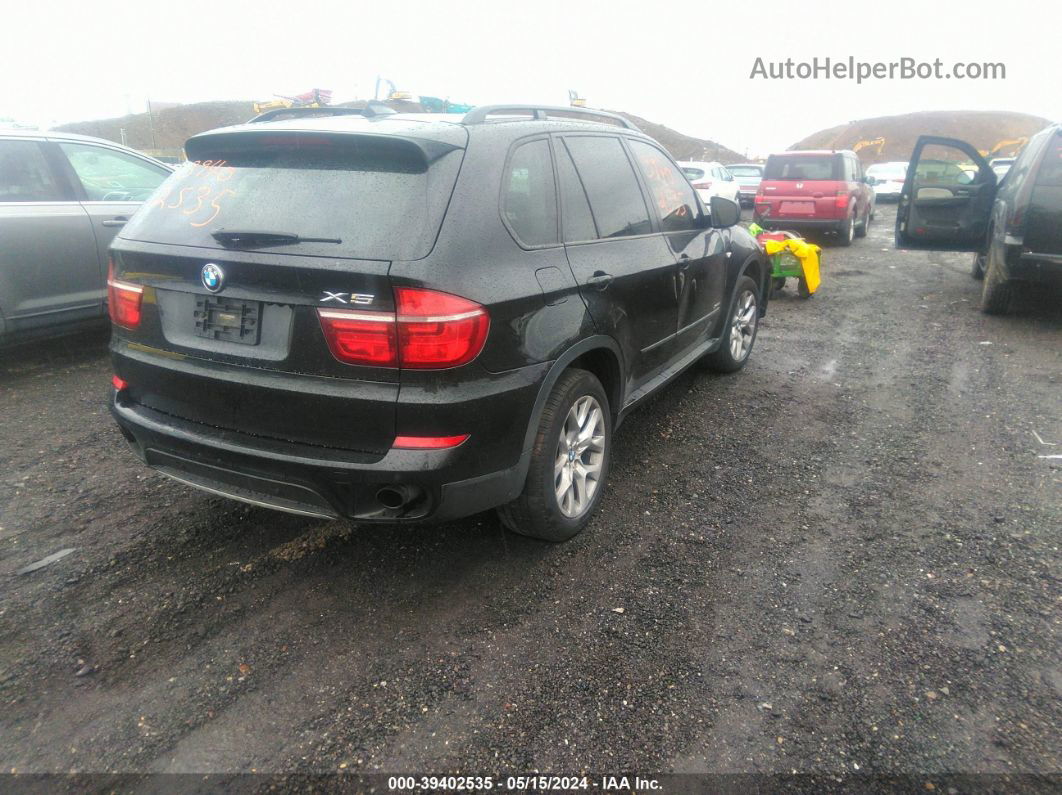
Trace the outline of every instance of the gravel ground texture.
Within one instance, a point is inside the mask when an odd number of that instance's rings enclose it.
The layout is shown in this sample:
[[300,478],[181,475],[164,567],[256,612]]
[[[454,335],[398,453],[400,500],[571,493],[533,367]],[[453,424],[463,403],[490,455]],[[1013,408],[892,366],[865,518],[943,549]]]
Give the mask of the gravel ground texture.
[[[1012,316],[988,317],[978,311],[980,284],[969,276],[970,255],[900,252],[891,247],[893,208],[883,207],[867,238],[846,249],[824,242],[823,286],[811,300],[800,300],[792,283],[772,301],[747,370],[729,377],[689,371],[634,415],[617,432],[609,491],[590,527],[570,543],[552,546],[506,533],[492,513],[440,526],[383,529],[294,517],[196,492],[144,468],[128,450],[105,408],[110,373],[104,333],[0,351],[0,770],[24,772],[532,772],[911,774],[1060,774],[1062,670],[1059,644],[1062,459],[1042,457],[1062,453],[1062,304],[1056,294],[1025,295]],[[67,549],[65,556],[26,574],[22,568]]]

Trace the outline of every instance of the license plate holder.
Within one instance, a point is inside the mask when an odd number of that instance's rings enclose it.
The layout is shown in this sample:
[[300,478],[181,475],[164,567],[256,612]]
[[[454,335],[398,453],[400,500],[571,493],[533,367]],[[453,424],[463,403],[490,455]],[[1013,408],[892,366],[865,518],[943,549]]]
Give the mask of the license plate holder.
[[780,208],[780,212],[784,214],[803,215],[815,215],[815,202],[811,201],[782,201]]
[[210,339],[249,345],[257,345],[260,340],[261,303],[217,296],[197,296],[194,319],[196,335]]

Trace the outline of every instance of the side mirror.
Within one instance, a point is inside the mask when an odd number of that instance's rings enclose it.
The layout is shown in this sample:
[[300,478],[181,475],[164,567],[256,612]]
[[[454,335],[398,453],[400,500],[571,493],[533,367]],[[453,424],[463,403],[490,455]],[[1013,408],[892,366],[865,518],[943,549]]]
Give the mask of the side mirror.
[[877,179],[872,176],[867,176],[863,179],[868,186],[873,186],[877,183]]
[[733,201],[720,196],[712,196],[709,204],[711,220],[711,226],[714,228],[727,228],[736,225],[740,220],[741,211],[739,205]]

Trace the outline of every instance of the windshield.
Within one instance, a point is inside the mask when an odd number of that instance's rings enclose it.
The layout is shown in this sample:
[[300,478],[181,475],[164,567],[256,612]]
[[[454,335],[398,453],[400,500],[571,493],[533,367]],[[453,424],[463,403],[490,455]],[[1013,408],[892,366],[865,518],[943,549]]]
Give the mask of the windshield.
[[[275,133],[243,135],[238,142],[219,141],[216,148],[199,151],[161,186],[121,234],[125,238],[186,245],[220,247],[225,237],[217,232],[277,232],[313,239],[285,245],[284,251],[368,259],[416,259],[426,255],[434,242],[460,163],[461,151],[447,151],[430,164],[422,150],[407,140],[372,136],[312,136]],[[255,248],[269,248],[259,240]]]
[[773,155],[768,159],[765,170],[764,179],[769,180],[838,180],[842,179],[840,158],[828,153],[827,155]]

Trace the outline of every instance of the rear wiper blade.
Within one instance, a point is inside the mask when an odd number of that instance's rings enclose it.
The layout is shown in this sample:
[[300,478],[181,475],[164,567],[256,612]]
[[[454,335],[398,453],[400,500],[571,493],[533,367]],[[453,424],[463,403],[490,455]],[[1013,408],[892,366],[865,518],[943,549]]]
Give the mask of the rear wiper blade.
[[231,246],[272,246],[314,242],[338,244],[342,242],[340,238],[305,237],[292,233],[255,230],[235,230],[219,229],[210,233],[212,237],[224,245]]

